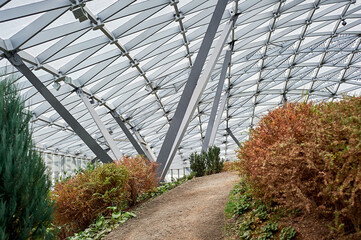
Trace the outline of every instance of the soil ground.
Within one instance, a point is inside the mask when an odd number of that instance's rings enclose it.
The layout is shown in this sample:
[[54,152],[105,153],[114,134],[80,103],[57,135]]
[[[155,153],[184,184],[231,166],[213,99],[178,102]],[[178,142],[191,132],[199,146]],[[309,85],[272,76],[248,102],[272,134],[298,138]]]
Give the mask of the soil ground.
[[153,199],[139,207],[135,212],[137,217],[129,220],[124,224],[118,227],[105,238],[107,240],[125,239],[126,240],[175,240],[179,239],[186,240],[214,240],[223,239],[223,228],[225,221],[224,208],[229,198],[230,191],[239,179],[237,175],[233,173],[227,172],[193,179],[158,197]]

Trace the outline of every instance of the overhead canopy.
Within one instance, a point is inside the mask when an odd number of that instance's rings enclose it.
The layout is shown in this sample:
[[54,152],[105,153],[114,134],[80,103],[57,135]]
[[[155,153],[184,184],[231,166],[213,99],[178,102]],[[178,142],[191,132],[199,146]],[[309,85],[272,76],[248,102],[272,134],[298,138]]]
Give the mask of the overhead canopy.
[[[79,87],[88,96],[100,118],[121,152],[128,155],[137,154],[134,148],[109,111],[114,109],[137,139],[150,147],[157,157],[193,65],[216,5],[217,0],[95,0],[91,1],[59,0],[55,1],[41,0],[29,1],[25,0],[9,1],[0,0],[0,54],[15,50],[26,64],[97,142],[104,149],[108,148],[107,143],[82,100],[75,91]],[[239,14],[227,40],[177,152],[175,163],[179,163],[192,152],[201,150],[224,59],[229,43],[234,44],[224,86],[224,92],[228,89],[229,93],[214,144],[220,147],[224,158],[233,159],[237,146],[228,133],[229,129],[241,143],[247,138],[250,129],[264,113],[288,101],[315,101],[340,99],[344,95],[359,94],[361,86],[361,2],[349,0],[286,0],[237,0],[228,2],[211,49],[210,55],[225,25],[234,14]],[[33,115],[34,141],[38,147],[53,150],[95,156],[92,152],[26,78],[13,67],[5,57],[0,57],[0,75],[14,75],[21,88],[21,93]]]

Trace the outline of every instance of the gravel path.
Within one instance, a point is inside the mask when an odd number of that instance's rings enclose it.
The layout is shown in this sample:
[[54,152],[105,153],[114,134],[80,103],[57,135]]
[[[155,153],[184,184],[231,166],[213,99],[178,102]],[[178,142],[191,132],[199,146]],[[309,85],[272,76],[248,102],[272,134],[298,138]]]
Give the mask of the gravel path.
[[223,239],[223,227],[225,219],[224,214],[224,208],[229,196],[230,191],[239,178],[238,176],[232,173],[221,173],[200,178],[197,178],[185,183],[170,191],[148,202],[140,207],[135,211],[137,217],[129,220],[123,225],[118,227],[105,238],[107,240],[124,239],[129,240],[171,240],[177,239],[188,240],[212,240]]

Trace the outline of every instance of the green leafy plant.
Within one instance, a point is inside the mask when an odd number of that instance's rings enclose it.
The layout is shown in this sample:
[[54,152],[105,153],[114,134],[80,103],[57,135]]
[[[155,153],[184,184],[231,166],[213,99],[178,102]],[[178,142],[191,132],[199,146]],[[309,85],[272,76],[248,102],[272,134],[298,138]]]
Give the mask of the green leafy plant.
[[260,236],[259,235],[258,240],[263,240],[274,239],[274,232],[275,234],[278,230],[278,223],[276,222],[269,222],[262,228]]
[[225,213],[226,217],[233,220],[230,225],[226,226],[228,230],[228,235],[230,235],[234,238],[254,240],[258,240],[277,239],[277,235],[282,239],[293,239],[296,233],[292,226],[280,229],[278,222],[282,216],[287,216],[285,209],[275,206],[268,205],[255,196],[253,195],[252,186],[247,182],[245,178],[242,178],[239,184],[236,184],[230,195],[230,199],[225,208]]
[[46,173],[46,168],[40,155],[34,149],[31,132],[29,128],[29,123],[31,119],[31,115],[27,113],[23,101],[20,97],[16,86],[11,77],[0,81],[0,239],[43,239],[50,236],[46,233],[46,229],[50,224],[52,219],[53,203],[49,196],[50,185],[51,183]]
[[100,240],[121,224],[126,222],[127,220],[136,216],[134,213],[130,212],[123,212],[116,207],[109,207],[106,209],[112,210],[112,214],[109,216],[105,216],[101,215],[91,224],[83,231],[73,234],[75,235],[67,238],[70,240],[85,240],[89,239]]
[[281,240],[290,240],[294,238],[296,234],[296,232],[294,228],[290,226],[284,228],[282,228],[279,238]]

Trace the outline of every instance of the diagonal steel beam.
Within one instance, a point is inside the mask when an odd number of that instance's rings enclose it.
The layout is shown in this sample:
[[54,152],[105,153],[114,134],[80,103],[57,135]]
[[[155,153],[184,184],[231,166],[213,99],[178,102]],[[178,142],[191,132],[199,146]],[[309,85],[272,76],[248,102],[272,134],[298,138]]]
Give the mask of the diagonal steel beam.
[[155,162],[156,158],[152,150],[145,140],[144,139],[140,134],[135,128],[133,128],[133,132],[137,140],[140,144],[141,148],[142,147],[145,154],[145,158],[146,156],[151,162]]
[[17,53],[11,52],[5,52],[5,56],[18,71],[22,73],[32,84],[38,91],[60,115],[85,143],[101,161],[105,163],[112,162],[112,160],[109,156],[98,144],[91,136],[69,112],[36,76],[33,73],[25,64],[21,58]]
[[96,112],[86,95],[83,93],[82,89],[78,88],[77,93],[81,99],[88,110],[94,121],[98,127],[104,138],[108,144],[109,147],[113,153],[117,160],[122,159],[122,155],[119,149],[113,139],[110,135],[104,124],[101,120],[99,116]]
[[14,50],[18,49],[37,34],[57,19],[62,15],[69,9],[65,8],[61,8],[50,12],[46,12],[31,23],[25,27],[20,31],[13,35],[10,39],[11,42]]
[[[200,75],[207,57],[216,33],[228,1],[220,0],[217,3],[216,7],[203,40],[192,69],[184,89],[171,124],[159,153],[157,161],[160,165],[158,169],[158,175],[161,181],[163,180],[170,166],[170,165],[185,131],[184,131],[178,136],[186,113],[193,97],[193,94],[198,83],[198,79]],[[186,122],[184,130],[188,126],[189,117]],[[196,102],[192,107],[193,113]],[[219,54],[214,58],[218,59]]]
[[214,122],[212,130],[210,133],[209,145],[207,146],[212,146],[214,143],[216,134],[221,121],[221,118],[225,108],[229,95],[229,91],[227,91],[223,96],[220,105],[219,110],[217,114],[217,116]]
[[[213,103],[210,117],[207,128],[206,133],[202,147],[202,151],[206,151],[210,145],[210,142],[211,134],[216,126],[215,123],[215,119],[217,114],[218,106],[220,101],[221,95],[223,89],[224,83],[226,77],[227,69],[229,65],[231,58],[232,49],[233,43],[228,50],[226,52],[218,84],[215,97]],[[222,112],[221,110],[219,113],[218,111],[218,115],[222,115],[223,110]]]
[[0,0],[0,8],[4,6],[11,1],[9,0]]
[[131,143],[138,153],[139,155],[146,156],[151,162],[151,160],[148,156],[144,151],[132,134],[126,126],[121,117],[115,110],[110,111],[111,114],[123,131]]
[[227,132],[231,137],[237,145],[238,146],[240,146],[240,143],[233,134],[231,130],[228,128],[226,130]]

